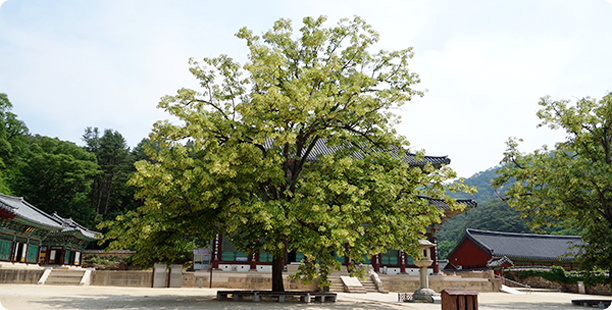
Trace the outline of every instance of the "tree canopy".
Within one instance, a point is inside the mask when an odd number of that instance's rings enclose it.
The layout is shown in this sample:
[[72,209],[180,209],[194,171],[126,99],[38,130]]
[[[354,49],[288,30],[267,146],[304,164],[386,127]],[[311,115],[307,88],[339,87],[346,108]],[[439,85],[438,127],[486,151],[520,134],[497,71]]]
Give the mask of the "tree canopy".
[[133,172],[131,168],[134,162],[130,158],[130,151],[124,138],[119,132],[108,129],[104,130],[104,134],[100,136],[98,128],[87,127],[83,139],[86,143],[85,149],[96,156],[98,164],[102,172],[95,177],[90,195],[90,207],[104,219],[108,218],[110,214],[120,212],[131,203],[134,192],[131,187],[127,185],[128,175]]
[[545,146],[531,153],[521,153],[518,149],[519,139],[510,139],[498,176],[493,184],[499,187],[512,178],[516,180],[505,192],[509,204],[522,211],[524,215],[531,218],[534,226],[548,225],[555,220],[566,220],[566,224],[583,230],[583,237],[587,244],[582,250],[582,268],[589,270],[600,269],[609,270],[612,265],[612,206],[612,119],[612,93],[608,93],[600,100],[588,97],[578,100],[574,105],[568,100],[553,101],[548,97],[543,97],[539,103],[542,107],[537,114],[542,121],[541,126],[565,130],[567,134],[566,140],[557,143],[552,150]]
[[87,194],[89,193],[93,177],[100,172],[94,155],[73,143],[38,135],[28,137],[28,148],[22,155],[19,165],[14,168],[14,180],[12,184],[15,193],[26,198],[29,202],[47,212],[51,213],[55,212],[64,217],[70,217],[85,225],[91,225],[94,217],[94,211],[87,208]]
[[341,266],[334,256],[348,256],[353,264],[363,262],[365,257],[384,252],[389,248],[403,250],[415,257],[422,255],[416,246],[424,235],[426,226],[440,221],[444,213],[416,195],[445,199],[454,210],[462,207],[446,196],[443,182],[456,176],[450,168],[427,165],[410,165],[406,158],[408,142],[392,128],[398,119],[388,111],[423,93],[412,88],[420,79],[408,69],[408,60],[414,55],[411,50],[369,52],[380,36],[361,18],[343,19],[334,27],[324,28],[325,17],[314,18],[306,17],[298,34],[293,33],[291,20],[280,19],[260,37],[243,27],[235,36],[246,41],[249,51],[247,64],[240,65],[227,55],[190,62],[190,71],[198,79],[201,90],[180,89],[176,95],[163,97],[158,106],[180,120],[180,125],[164,121],[155,124],[147,150],[150,160],[136,163],[137,171],[130,183],[142,188],[138,195],[146,201],[137,211],[105,224],[113,228],[107,235],[112,248],[132,247],[148,254],[147,248],[157,244],[163,248],[158,255],[134,257],[139,262],[169,261],[173,259],[171,246],[182,247],[197,238],[211,238],[217,233],[224,233],[239,250],[249,253],[263,251],[273,256],[273,291],[283,291],[282,270],[285,250],[303,252],[305,258],[296,276],[307,281],[319,277],[319,286],[328,284],[327,275]]

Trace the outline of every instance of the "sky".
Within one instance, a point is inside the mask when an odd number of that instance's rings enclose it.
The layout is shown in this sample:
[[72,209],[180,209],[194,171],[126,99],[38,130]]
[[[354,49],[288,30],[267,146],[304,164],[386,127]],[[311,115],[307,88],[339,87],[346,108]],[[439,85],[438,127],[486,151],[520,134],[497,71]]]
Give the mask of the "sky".
[[257,34],[265,32],[280,18],[293,19],[294,29],[299,29],[303,17],[327,15],[329,27],[335,25],[339,19],[360,15],[380,33],[380,40],[371,51],[398,50],[413,46],[415,54],[409,67],[420,76],[422,82],[413,88],[427,91],[423,98],[417,97],[394,112],[402,117],[396,130],[410,141],[412,150],[425,150],[428,155],[450,157],[452,167],[462,178],[500,164],[509,137],[524,138],[520,149],[528,153],[546,144],[550,146],[566,137],[563,132],[537,127],[539,121],[536,115],[539,98],[549,95],[556,100],[589,97],[600,98],[612,90],[612,0],[491,1],[487,0],[391,1],[318,1],[235,1],[73,0],[0,0],[0,93],[6,93],[14,107],[13,112],[26,123],[31,133],[54,137],[83,145],[82,136],[86,127],[118,130],[132,147],[148,135],[156,121],[170,118],[168,114],[156,107],[162,96],[175,94],[181,87],[196,87],[196,81],[188,70],[188,60],[227,54],[244,64],[248,48],[234,34],[245,25]]

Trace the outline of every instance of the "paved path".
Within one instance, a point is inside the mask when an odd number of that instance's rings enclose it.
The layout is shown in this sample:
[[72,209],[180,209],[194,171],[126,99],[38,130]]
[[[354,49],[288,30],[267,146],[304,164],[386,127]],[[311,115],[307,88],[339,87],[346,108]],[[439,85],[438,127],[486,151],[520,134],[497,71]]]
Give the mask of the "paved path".
[[[7,310],[64,310],[125,309],[135,310],[156,309],[162,310],[179,309],[191,310],[214,309],[242,310],[247,309],[336,309],[345,310],[368,309],[378,310],[387,309],[440,309],[441,305],[427,304],[397,303],[397,294],[339,294],[338,303],[317,303],[305,304],[297,302],[288,302],[280,304],[276,302],[264,302],[258,303],[248,302],[218,301],[214,300],[217,289],[160,289],[90,286],[86,287],[70,286],[7,285],[0,283],[0,302]],[[535,293],[524,295],[512,295],[501,293],[479,293],[479,309],[486,310],[517,309],[569,310],[586,309],[570,305],[571,299],[585,299],[589,298],[612,299],[610,296],[596,296],[560,293]]]

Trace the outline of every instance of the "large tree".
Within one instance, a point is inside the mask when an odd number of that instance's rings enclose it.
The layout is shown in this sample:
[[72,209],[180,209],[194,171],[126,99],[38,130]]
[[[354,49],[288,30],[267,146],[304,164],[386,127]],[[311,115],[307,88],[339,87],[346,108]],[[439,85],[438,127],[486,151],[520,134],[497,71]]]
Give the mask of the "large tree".
[[220,231],[228,236],[237,249],[248,253],[265,252],[273,256],[273,291],[284,291],[282,273],[285,249],[302,252],[306,257],[296,276],[309,281],[319,276],[319,285],[328,284],[327,274],[341,267],[334,255],[350,257],[352,263],[363,263],[364,257],[384,252],[389,248],[403,250],[416,257],[422,255],[416,246],[425,233],[425,227],[440,220],[444,213],[416,195],[425,195],[445,199],[454,208],[461,208],[445,195],[443,182],[455,176],[451,169],[424,165],[409,165],[406,155],[407,141],[392,129],[397,119],[389,111],[422,94],[411,87],[420,79],[407,68],[413,50],[370,52],[371,45],[378,41],[378,34],[359,17],[341,20],[336,27],[324,28],[325,16],[315,19],[306,17],[299,35],[294,34],[290,20],[280,19],[260,37],[243,27],[236,36],[245,40],[249,50],[247,62],[243,67],[226,55],[197,62],[191,59],[191,72],[199,81],[201,90],[181,89],[177,95],[163,97],[159,106],[181,121],[180,125],[158,121],[150,137],[156,148],[148,148],[151,160],[137,162],[137,173],[130,182],[142,188],[139,194],[146,202],[138,211],[106,224],[118,228],[108,233],[106,237],[117,240],[110,245],[117,248],[132,244],[140,251],[157,244],[167,256],[156,259],[172,259],[170,249],[183,247],[195,236],[210,238]]
[[582,250],[583,268],[587,270],[602,269],[611,270],[612,260],[612,197],[612,92],[598,100],[588,97],[579,100],[573,104],[568,100],[555,101],[546,96],[538,103],[543,107],[537,114],[542,121],[541,126],[548,126],[552,129],[563,129],[567,134],[565,141],[557,142],[553,150],[546,147],[527,154],[518,151],[518,139],[510,139],[498,176],[493,185],[500,187],[511,179],[517,180],[511,186],[504,188],[509,204],[522,211],[524,215],[531,218],[534,226],[554,224],[563,219],[566,225],[572,225],[579,230],[584,229],[583,238],[587,243]]
[[123,212],[125,208],[131,209],[134,204],[133,197],[134,193],[127,184],[129,174],[133,172],[133,163],[129,148],[124,138],[118,131],[114,131],[106,128],[101,136],[98,128],[86,127],[83,139],[86,144],[85,149],[94,154],[102,172],[95,177],[90,195],[90,207],[100,214],[105,221],[110,214]]

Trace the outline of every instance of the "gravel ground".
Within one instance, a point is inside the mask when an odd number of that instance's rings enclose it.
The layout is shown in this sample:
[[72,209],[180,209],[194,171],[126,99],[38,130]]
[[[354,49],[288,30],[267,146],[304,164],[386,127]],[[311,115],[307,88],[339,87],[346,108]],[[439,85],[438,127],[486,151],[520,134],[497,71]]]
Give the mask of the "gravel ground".
[[[254,309],[339,309],[343,310],[364,309],[436,309],[440,309],[441,305],[427,304],[397,303],[397,294],[339,294],[338,302],[321,304],[317,303],[306,304],[298,302],[279,303],[275,302],[265,302],[255,303],[248,301],[214,301],[217,289],[165,289],[89,286],[64,286],[12,285],[0,284],[0,302],[7,310],[69,310],[80,309],[84,310],[103,309],[130,309],[134,310],[155,309],[165,310],[174,309],[226,309],[231,310]],[[571,299],[612,299],[610,296],[599,296],[558,293],[535,293],[523,295],[512,295],[501,293],[480,293],[478,298],[481,310],[521,309],[566,310],[585,309],[571,305]]]

